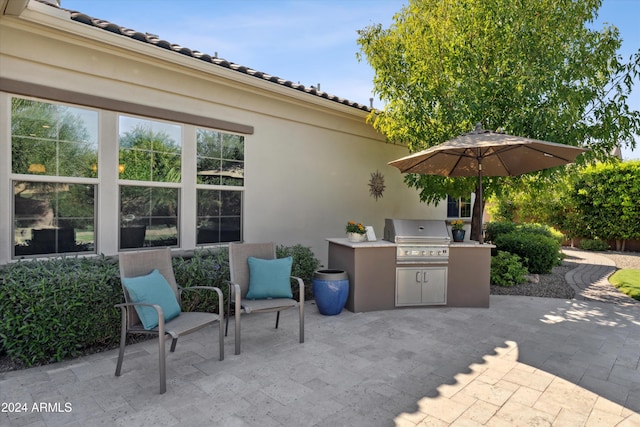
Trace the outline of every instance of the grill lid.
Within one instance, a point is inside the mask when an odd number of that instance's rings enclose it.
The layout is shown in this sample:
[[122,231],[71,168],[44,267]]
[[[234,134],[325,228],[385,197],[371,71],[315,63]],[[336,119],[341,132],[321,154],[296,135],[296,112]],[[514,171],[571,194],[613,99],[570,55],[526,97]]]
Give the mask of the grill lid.
[[385,219],[384,239],[396,243],[413,243],[449,245],[450,239],[445,220],[389,219]]

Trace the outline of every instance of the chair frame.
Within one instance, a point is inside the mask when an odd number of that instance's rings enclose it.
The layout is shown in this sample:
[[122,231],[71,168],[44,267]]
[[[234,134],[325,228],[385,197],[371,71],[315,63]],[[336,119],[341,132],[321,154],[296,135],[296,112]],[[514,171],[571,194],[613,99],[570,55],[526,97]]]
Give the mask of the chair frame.
[[[227,301],[227,314],[225,335],[228,334],[231,300],[234,300],[235,340],[235,354],[239,355],[241,351],[241,314],[276,312],[276,319],[275,328],[277,329],[279,325],[280,312],[290,308],[298,307],[299,313],[299,342],[304,344],[304,301],[305,287],[304,282],[300,277],[290,276],[297,283],[299,290],[299,301],[287,298],[260,300],[259,308],[250,308],[251,304],[257,301],[245,299],[249,286],[249,278],[247,260],[249,256],[265,259],[276,259],[276,247],[274,242],[266,243],[229,243],[229,262],[230,272],[229,297]],[[241,253],[243,249],[249,249],[245,255]]]
[[[224,311],[223,293],[220,288],[205,286],[195,286],[184,288],[177,285],[173,271],[171,253],[169,248],[164,249],[129,252],[123,252],[119,253],[120,278],[136,277],[150,273],[154,267],[158,269],[172,287],[179,305],[181,301],[182,292],[207,290],[216,292],[218,296],[218,313],[181,312],[180,316],[165,323],[163,309],[158,305],[146,303],[137,303],[131,302],[129,294],[121,279],[121,284],[125,302],[114,306],[121,309],[121,332],[119,352],[115,375],[120,377],[125,351],[127,334],[145,334],[158,336],[160,394],[166,393],[166,364],[165,345],[166,337],[170,336],[172,340],[170,351],[174,352],[179,337],[196,331],[214,322],[219,321],[219,360],[224,360],[224,327],[223,323]],[[144,329],[135,309],[136,306],[147,306],[152,307],[156,310],[158,317],[158,326],[150,330]],[[158,261],[157,265],[150,264]],[[149,270],[150,265],[154,266]]]

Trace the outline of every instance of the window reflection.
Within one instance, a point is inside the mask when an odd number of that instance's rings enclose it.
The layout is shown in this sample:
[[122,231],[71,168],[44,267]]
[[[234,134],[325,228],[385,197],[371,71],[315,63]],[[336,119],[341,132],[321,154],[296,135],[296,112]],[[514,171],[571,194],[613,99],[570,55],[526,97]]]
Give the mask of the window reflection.
[[20,256],[44,254],[54,254],[76,252],[95,252],[95,224],[94,220],[95,204],[95,185],[43,182],[14,181],[14,256]]
[[238,191],[212,190],[197,190],[198,206],[198,232],[197,243],[202,244],[240,241],[242,234],[241,229],[242,193]]
[[85,109],[18,98],[12,98],[12,119],[11,123],[12,145],[12,173],[75,177],[97,177],[97,146],[98,112]]
[[165,246],[176,246],[178,242],[178,207],[179,193],[178,189],[170,188],[131,186],[120,186],[120,208],[121,214],[120,227],[120,249]]
[[119,178],[127,180],[165,182],[181,182],[181,126],[151,120],[139,119],[120,115],[119,164]]
[[197,129],[197,183],[202,184],[236,186],[244,186],[244,137],[239,135],[230,134],[211,130]]

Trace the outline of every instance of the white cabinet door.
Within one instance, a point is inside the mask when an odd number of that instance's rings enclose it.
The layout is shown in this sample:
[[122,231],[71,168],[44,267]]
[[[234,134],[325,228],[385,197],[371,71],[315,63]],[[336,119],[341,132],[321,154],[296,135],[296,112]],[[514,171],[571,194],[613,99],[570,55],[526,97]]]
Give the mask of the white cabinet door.
[[398,268],[396,271],[396,306],[411,305],[421,305],[422,297],[422,269],[406,268]]
[[446,304],[447,269],[434,267],[435,268],[429,268],[422,270],[423,277],[422,282],[422,304]]

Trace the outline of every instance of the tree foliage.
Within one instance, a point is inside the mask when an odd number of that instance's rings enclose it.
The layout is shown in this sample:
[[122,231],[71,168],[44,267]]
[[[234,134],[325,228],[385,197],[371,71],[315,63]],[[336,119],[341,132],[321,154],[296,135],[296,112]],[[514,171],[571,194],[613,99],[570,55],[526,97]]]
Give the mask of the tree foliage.
[[[634,135],[640,131],[640,112],[631,110],[625,102],[640,68],[640,50],[626,62],[616,53],[621,43],[618,31],[613,25],[598,31],[587,28],[597,15],[602,0],[515,1],[511,0],[409,0],[388,29],[373,25],[359,31],[360,55],[374,68],[374,91],[386,105],[382,110],[372,112],[369,119],[390,141],[407,144],[411,151],[418,151],[438,144],[472,129],[480,121],[485,129],[501,129],[510,134],[573,145],[588,145],[592,150],[585,159],[606,158],[617,144],[635,147]],[[409,175],[405,178],[408,185],[421,189],[420,200],[436,203],[447,195],[475,190],[474,178],[452,179],[434,176]],[[498,191],[505,178],[484,178],[485,195]]]

